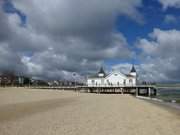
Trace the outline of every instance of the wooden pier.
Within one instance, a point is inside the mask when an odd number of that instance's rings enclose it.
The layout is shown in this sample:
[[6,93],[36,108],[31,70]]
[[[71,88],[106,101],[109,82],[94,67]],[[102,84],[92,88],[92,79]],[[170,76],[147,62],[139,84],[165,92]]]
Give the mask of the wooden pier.
[[77,87],[77,90],[80,91],[92,93],[97,93],[101,94],[99,93],[114,94],[130,94],[138,96],[155,96],[157,93],[157,88],[155,86],[149,85],[138,85],[136,86],[85,86]]

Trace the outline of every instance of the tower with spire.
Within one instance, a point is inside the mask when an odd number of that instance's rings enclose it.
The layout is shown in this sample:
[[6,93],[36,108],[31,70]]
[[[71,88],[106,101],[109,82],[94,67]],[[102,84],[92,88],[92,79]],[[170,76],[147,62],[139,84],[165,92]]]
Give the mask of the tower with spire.
[[131,70],[129,74],[132,76],[137,77],[137,73],[135,68],[133,64]]
[[106,74],[103,68],[104,67],[101,67],[98,73],[98,76],[101,77],[105,77]]

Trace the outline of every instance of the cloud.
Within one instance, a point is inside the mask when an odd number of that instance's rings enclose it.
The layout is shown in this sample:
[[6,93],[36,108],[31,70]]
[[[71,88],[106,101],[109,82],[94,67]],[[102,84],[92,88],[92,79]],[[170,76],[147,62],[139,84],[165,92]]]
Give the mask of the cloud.
[[180,34],[180,30],[166,30],[154,29],[154,31],[153,32],[149,34],[149,38],[147,39],[140,39],[138,43],[137,44],[138,48],[140,48],[142,52],[139,58],[142,62],[139,66],[142,77],[142,78],[157,81],[175,81],[180,80],[180,61],[179,63],[180,56],[179,52],[180,48],[179,44],[180,40],[179,38]]
[[[22,21],[18,14],[13,12],[4,12],[2,8],[0,11],[0,29],[4,29],[0,33],[0,37],[1,51],[3,52],[7,51],[7,53],[0,57],[0,68],[6,62],[10,64],[6,69],[17,71],[20,71],[25,74],[32,76],[49,79],[58,78],[67,78],[73,74],[71,73],[77,72],[80,76],[96,70],[106,60],[117,58],[118,59],[131,59],[133,52],[129,48],[126,39],[122,33],[116,31],[115,27],[117,16],[126,16],[139,23],[143,21],[143,18],[136,8],[141,7],[141,0],[111,0],[113,1],[105,0],[98,1],[96,0],[87,1],[79,0],[55,0],[51,2],[48,0],[33,0],[29,1],[19,0],[14,0],[9,2],[13,5],[9,8],[14,8],[22,14],[26,16],[25,26],[23,27],[19,25]],[[2,6],[3,2],[0,3]]]
[[19,55],[15,54],[14,54],[13,50],[10,49],[7,43],[3,42],[5,43],[0,43],[0,62],[1,66],[0,67],[0,71],[3,72],[7,71],[14,72],[19,75],[25,74],[23,73],[26,71],[26,67],[21,61],[21,59]]
[[180,8],[180,0],[159,0],[159,1],[162,5],[164,10],[170,7],[179,8]]
[[178,17],[176,17],[173,15],[168,14],[168,15],[165,16],[164,21],[166,24],[173,24],[178,22]]
[[46,34],[57,40],[65,40],[70,37],[75,37],[79,38],[80,37],[88,41],[88,42],[92,42],[96,44],[103,45],[103,46],[108,45],[108,43],[111,39],[111,33],[114,29],[115,23],[117,16],[122,15],[128,16],[133,19],[137,21],[141,21],[142,17],[136,9],[141,6],[141,0],[126,0],[128,1],[116,0],[111,1],[105,0],[99,0],[101,1],[93,0],[89,1],[77,0],[72,0],[68,1],[64,0],[54,0],[52,3],[47,0],[33,0],[27,3],[23,0],[14,0],[15,5],[25,13],[28,17],[28,22],[32,27],[36,29],[37,33]]
[[116,71],[116,70],[121,72],[125,74],[127,74],[131,71],[132,65],[132,64],[127,63],[123,63],[121,64],[117,64],[112,66],[112,69]]
[[17,14],[19,17],[21,21],[20,25],[23,26],[26,22],[26,15],[19,10],[15,8],[13,4],[12,5],[11,0],[4,0],[2,6],[3,10],[7,13],[13,14]]

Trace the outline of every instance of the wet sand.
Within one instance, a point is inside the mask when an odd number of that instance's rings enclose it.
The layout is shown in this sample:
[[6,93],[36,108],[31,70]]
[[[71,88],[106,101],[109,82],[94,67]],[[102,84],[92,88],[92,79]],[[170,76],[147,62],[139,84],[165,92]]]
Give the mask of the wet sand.
[[127,135],[180,135],[180,117],[178,113],[174,113],[165,108],[164,108],[128,95],[101,94],[79,93],[68,91],[42,90],[31,89],[15,88],[0,88],[0,135],[120,135],[118,134]]

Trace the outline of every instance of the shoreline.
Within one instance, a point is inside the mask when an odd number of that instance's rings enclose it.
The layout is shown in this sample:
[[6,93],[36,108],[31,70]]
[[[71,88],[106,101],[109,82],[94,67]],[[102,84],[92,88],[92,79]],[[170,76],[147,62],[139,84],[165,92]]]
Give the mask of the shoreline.
[[152,98],[139,96],[137,97],[135,98],[137,98],[144,101],[148,103],[150,103],[154,105],[164,109],[171,112],[180,117],[180,104],[168,102],[162,100],[157,98]]

